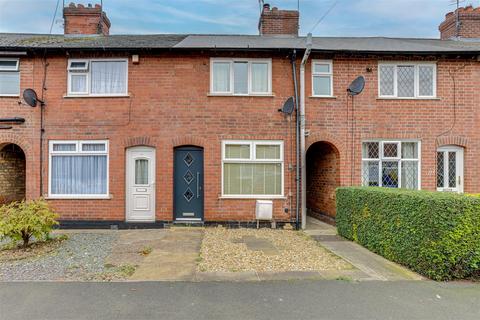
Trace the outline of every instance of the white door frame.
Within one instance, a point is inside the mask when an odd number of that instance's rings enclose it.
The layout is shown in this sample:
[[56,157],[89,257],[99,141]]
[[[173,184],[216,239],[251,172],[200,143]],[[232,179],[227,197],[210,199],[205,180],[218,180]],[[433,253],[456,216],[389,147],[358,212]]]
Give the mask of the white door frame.
[[[156,152],[155,148],[142,146],[137,147],[131,147],[126,150],[125,188],[126,192],[126,209],[125,216],[127,222],[155,222],[156,184],[156,176],[155,172],[156,164]],[[135,161],[143,159],[148,160],[148,183],[145,185],[135,185]],[[148,209],[134,209],[135,203],[134,198],[137,193],[147,197]]]
[[[437,187],[437,191],[442,191],[462,193],[464,192],[464,148],[459,146],[453,145],[447,145],[449,146],[444,146],[437,148],[437,152],[444,152],[444,164],[443,168],[444,172],[444,186],[442,187]],[[445,163],[445,161],[448,161],[448,152],[455,152],[456,156],[456,187],[445,187],[448,182],[449,173],[448,164]],[[438,171],[438,164],[436,169]]]

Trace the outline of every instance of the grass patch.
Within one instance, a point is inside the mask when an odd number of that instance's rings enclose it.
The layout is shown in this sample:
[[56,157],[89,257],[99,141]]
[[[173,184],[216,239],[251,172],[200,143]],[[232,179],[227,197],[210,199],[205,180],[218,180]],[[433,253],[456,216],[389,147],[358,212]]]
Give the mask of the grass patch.
[[144,256],[146,256],[150,254],[153,250],[153,248],[149,246],[146,246],[139,251],[139,255],[140,254]]
[[132,276],[135,272],[138,267],[137,265],[125,264],[118,266],[111,264],[105,264],[104,266],[107,270],[101,273],[97,274],[88,280],[111,281],[120,280],[124,280]]

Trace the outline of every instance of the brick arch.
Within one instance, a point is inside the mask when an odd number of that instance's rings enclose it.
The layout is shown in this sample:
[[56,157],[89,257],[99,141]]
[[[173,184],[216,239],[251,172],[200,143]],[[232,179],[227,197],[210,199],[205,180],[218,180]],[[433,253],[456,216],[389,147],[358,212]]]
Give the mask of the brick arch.
[[156,143],[155,139],[151,137],[147,136],[139,136],[135,137],[130,137],[126,139],[124,143],[126,149],[127,148],[138,146],[142,146],[155,147]]
[[194,146],[203,147],[207,145],[205,139],[195,136],[187,135],[185,136],[178,136],[172,139],[172,144],[174,148],[177,147],[186,145],[190,145]]
[[306,151],[314,144],[318,142],[324,142],[330,144],[337,149],[337,150],[341,155],[341,150],[344,150],[344,142],[332,135],[325,133],[314,133],[306,138],[306,142],[305,149]]
[[460,146],[466,148],[468,147],[468,140],[466,137],[458,136],[441,136],[436,139],[436,143],[437,147],[441,147],[447,145],[455,145]]
[[8,144],[14,144],[20,147],[23,151],[25,155],[26,159],[28,159],[32,160],[32,148],[31,144],[26,141],[26,139],[21,136],[12,133],[9,133],[5,134],[0,134],[0,150],[4,146]]
[[28,200],[39,196],[39,191],[38,186],[39,180],[39,173],[38,169],[35,164],[38,163],[34,158],[34,150],[32,144],[25,138],[11,132],[6,133],[0,133],[0,150],[4,146],[8,144],[14,144],[21,148],[24,154],[25,158],[25,172],[26,180],[25,178],[26,187],[25,194]]

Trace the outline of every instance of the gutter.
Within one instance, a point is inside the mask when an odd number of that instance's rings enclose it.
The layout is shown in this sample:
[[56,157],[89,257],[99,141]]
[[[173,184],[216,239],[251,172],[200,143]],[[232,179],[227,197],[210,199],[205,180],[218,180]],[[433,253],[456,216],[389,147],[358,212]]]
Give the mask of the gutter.
[[300,123],[300,143],[301,165],[300,164],[301,172],[301,228],[304,229],[306,228],[306,164],[305,136],[305,66],[307,62],[311,52],[312,48],[312,34],[308,33],[306,41],[306,50],[302,59],[300,67],[300,115],[299,119]]

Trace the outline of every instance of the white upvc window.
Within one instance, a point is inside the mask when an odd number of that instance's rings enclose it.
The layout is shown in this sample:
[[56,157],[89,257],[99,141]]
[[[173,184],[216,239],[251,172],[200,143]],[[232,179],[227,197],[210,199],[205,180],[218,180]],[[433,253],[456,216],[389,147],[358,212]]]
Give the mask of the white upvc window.
[[315,97],[333,97],[333,64],[331,60],[312,60],[312,95]]
[[380,98],[420,99],[436,98],[436,87],[437,79],[435,63],[401,62],[402,63],[386,62],[380,62],[378,69],[378,94]]
[[11,96],[15,97],[20,95],[20,80],[19,63],[19,59],[13,58],[0,58],[0,96]]
[[284,177],[283,169],[284,163],[283,141],[262,141],[258,140],[252,141],[241,140],[237,141],[222,141],[222,196],[234,198],[278,198],[283,197]]
[[271,59],[239,59],[217,58],[212,58],[210,65],[210,94],[215,95],[272,95],[272,64]]
[[420,180],[421,176],[421,172],[420,168],[421,164],[420,159],[421,150],[419,141],[366,141],[362,143],[362,185],[367,186],[371,186],[395,188],[401,188],[419,190],[421,185]]
[[124,96],[128,94],[128,59],[70,59],[68,62],[68,96]]
[[84,198],[108,198],[109,182],[109,143],[105,140],[86,140],[82,141],[70,140],[64,140],[62,141],[50,141],[49,146],[49,197],[54,198],[65,198],[69,199]]

